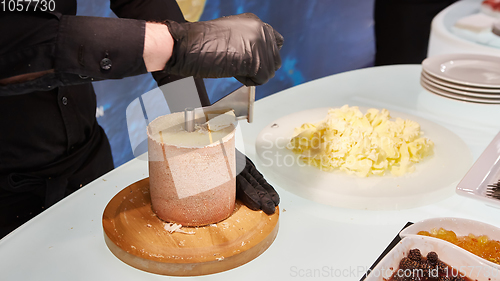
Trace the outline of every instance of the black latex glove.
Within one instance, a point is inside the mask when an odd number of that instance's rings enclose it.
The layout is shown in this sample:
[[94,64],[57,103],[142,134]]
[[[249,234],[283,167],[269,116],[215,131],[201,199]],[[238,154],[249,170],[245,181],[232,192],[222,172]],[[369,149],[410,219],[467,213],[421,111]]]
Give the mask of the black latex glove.
[[179,23],[172,21],[164,22],[169,28],[171,34],[174,39],[174,47],[172,56],[165,68],[166,72],[187,77],[192,75],[196,78],[211,78],[234,77],[242,83],[248,86],[260,85],[267,82],[281,66],[281,61],[279,50],[283,43],[283,37],[268,24],[261,21],[256,15],[248,13],[225,17],[209,21],[186,23]]
[[[236,160],[237,170],[241,172],[236,177],[236,197],[252,210],[258,210],[262,209],[266,214],[273,214],[275,211],[275,207],[278,206],[280,199],[278,194],[272,186],[266,181],[261,173],[257,171],[252,161],[236,149]],[[243,164],[245,168],[242,168]]]

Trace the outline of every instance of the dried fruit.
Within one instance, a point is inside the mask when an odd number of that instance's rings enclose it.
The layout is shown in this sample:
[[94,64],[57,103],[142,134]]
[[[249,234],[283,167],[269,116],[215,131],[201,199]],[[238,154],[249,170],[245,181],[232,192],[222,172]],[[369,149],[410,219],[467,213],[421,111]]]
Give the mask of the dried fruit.
[[421,257],[422,257],[419,249],[411,249],[408,254],[408,258],[415,261],[421,261]]

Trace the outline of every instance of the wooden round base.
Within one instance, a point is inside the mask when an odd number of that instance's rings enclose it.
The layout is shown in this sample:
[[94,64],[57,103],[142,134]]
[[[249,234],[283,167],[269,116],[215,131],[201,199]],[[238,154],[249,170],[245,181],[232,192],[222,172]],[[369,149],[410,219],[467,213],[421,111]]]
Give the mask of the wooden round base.
[[152,211],[149,190],[149,177],[127,187],[118,193],[108,204],[103,213],[103,225],[105,242],[112,253],[125,263],[136,268],[152,273],[175,276],[196,276],[216,273],[231,269],[247,263],[261,254],[273,243],[278,231],[279,208],[277,206],[275,214],[268,215],[261,211],[252,211],[237,201],[234,211],[230,217],[218,223],[199,227],[184,227],[180,229],[191,234],[187,234],[175,232],[171,233],[165,230],[165,222],[159,219]]

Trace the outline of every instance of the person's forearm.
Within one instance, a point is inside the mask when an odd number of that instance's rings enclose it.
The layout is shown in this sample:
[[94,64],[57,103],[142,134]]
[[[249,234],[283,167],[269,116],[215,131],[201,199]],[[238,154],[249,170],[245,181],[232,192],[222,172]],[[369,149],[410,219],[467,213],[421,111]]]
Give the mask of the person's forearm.
[[[172,54],[173,43],[173,39],[168,30],[166,25],[158,23],[151,23],[146,23],[145,32],[144,47],[143,58],[148,72],[163,70],[167,62],[170,58]],[[17,76],[4,79],[0,79],[0,84],[14,84],[29,81],[37,78],[49,73],[54,73],[53,69],[45,71],[27,74]]]
[[145,29],[145,36],[143,58],[148,72],[163,70],[167,62],[171,58],[174,41],[169,31],[167,26],[163,24],[147,22]]

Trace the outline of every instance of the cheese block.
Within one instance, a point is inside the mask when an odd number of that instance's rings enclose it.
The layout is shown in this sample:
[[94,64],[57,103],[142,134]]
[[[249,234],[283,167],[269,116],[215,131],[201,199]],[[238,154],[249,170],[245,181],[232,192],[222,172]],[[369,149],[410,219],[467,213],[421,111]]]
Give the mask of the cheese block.
[[210,132],[208,124],[199,127],[193,132],[187,132],[184,128],[184,114],[180,112],[159,117],[148,125],[148,146],[150,190],[153,211],[162,220],[187,226],[200,226],[218,222],[228,217],[233,212],[235,201],[235,175],[235,150],[234,139],[235,125],[230,121],[228,126],[218,126],[219,130]]

